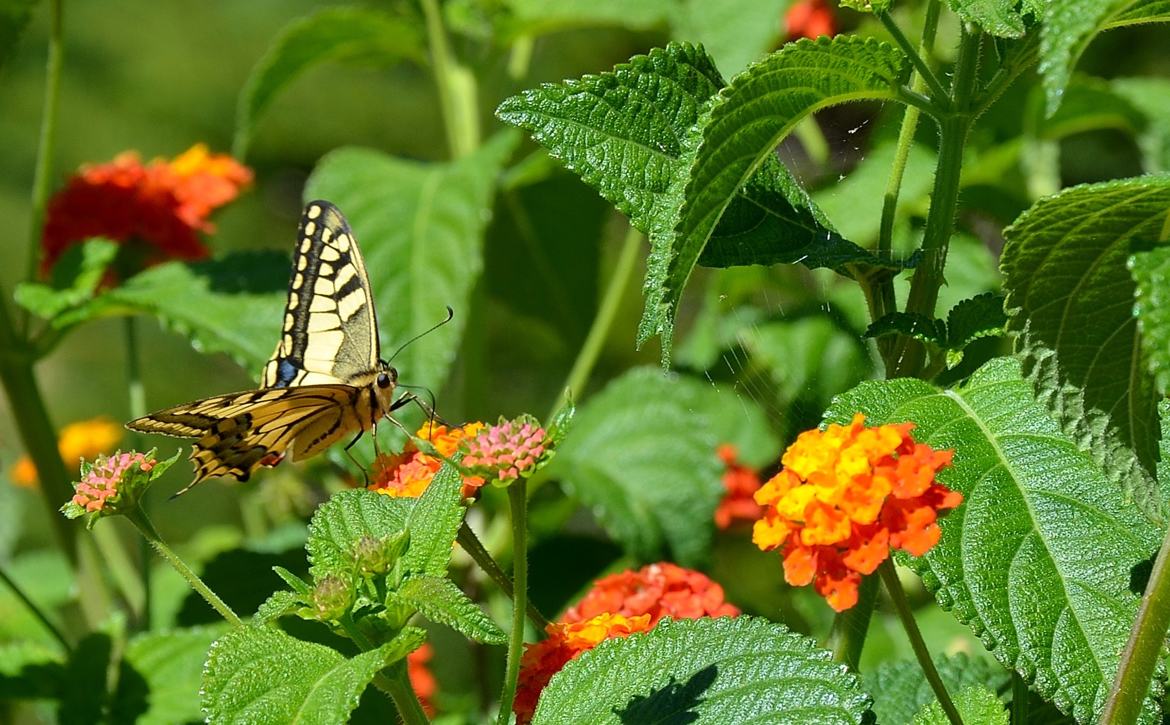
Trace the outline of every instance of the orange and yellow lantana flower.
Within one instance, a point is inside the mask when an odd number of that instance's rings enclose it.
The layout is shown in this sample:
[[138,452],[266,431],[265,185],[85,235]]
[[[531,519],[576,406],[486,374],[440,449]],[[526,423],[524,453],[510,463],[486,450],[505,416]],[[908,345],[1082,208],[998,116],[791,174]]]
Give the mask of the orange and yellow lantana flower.
[[765,510],[753,529],[753,541],[764,551],[783,548],[785,579],[795,587],[811,583],[837,612],[855,605],[861,575],[872,573],[888,556],[891,546],[920,557],[937,543],[941,534],[937,521],[937,513],[958,507],[963,497],[934,480],[937,472],[951,463],[953,452],[916,443],[910,435],[913,423],[865,427],[863,415],[857,414],[849,425],[830,424],[825,430],[804,431],[782,457],[783,469],[756,493],[755,499]]
[[[398,454],[379,456],[374,462],[370,489],[389,496],[417,498],[426,490],[434,476],[442,467],[443,459],[420,451],[413,440],[408,441],[403,451]],[[466,439],[473,438],[485,427],[480,421],[453,428],[429,422],[419,428],[415,437],[429,442],[440,455],[452,457]],[[471,476],[465,477],[462,495],[470,499],[484,482],[482,478]]]

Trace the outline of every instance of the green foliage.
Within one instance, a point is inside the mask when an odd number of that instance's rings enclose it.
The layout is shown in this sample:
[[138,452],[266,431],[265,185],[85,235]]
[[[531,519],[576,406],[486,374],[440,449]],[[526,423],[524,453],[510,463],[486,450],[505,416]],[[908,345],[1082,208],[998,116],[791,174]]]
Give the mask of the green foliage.
[[[953,699],[955,707],[964,721],[989,725],[1008,725],[1009,715],[995,693],[980,685],[971,685],[955,693]],[[912,725],[948,725],[951,721],[937,701],[924,706],[911,721]]]
[[42,318],[52,320],[68,310],[78,307],[92,299],[108,268],[116,257],[119,247],[116,242],[100,238],[94,238],[68,248],[54,265],[48,283],[30,282],[22,283],[15,290],[14,297],[18,304]]
[[828,651],[817,649],[811,640],[763,619],[744,616],[732,618],[662,621],[649,633],[608,640],[566,665],[544,690],[533,722],[537,724],[575,721],[602,722],[653,722],[672,718],[716,722],[743,722],[759,719],[777,723],[831,722],[838,723],[861,723],[870,701],[845,666],[833,662]]
[[449,626],[465,636],[476,641],[497,645],[504,644],[507,639],[506,634],[473,602],[453,583],[448,579],[430,576],[421,576],[408,579],[395,593],[396,600],[415,609],[429,620]]
[[[886,661],[876,669],[862,675],[864,690],[872,695],[874,700],[872,708],[879,722],[885,725],[903,725],[910,722],[920,709],[937,699],[917,661]],[[958,693],[968,686],[976,684],[998,689],[1006,685],[1010,677],[1001,668],[986,660],[960,653],[952,655],[935,655],[933,662],[949,693]]]
[[368,65],[388,65],[404,59],[422,63],[426,56],[419,29],[416,25],[368,8],[339,7],[325,9],[290,23],[274,39],[272,44],[251,72],[241,92],[238,106],[233,154],[239,159],[245,157],[258,121],[278,94],[301,74],[316,65],[327,62],[344,62]]
[[356,489],[335,494],[317,509],[309,525],[309,536],[306,548],[311,567],[310,572],[316,581],[330,575],[345,575],[353,570],[353,549],[364,536],[379,539],[397,534],[404,530],[414,502],[408,499],[390,497],[363,489]]
[[326,646],[296,639],[277,629],[263,626],[244,626],[231,631],[212,645],[203,675],[202,706],[209,722],[274,722],[297,723],[343,722],[357,705],[361,693],[381,669],[403,658],[423,642],[424,632],[415,628],[408,628],[382,646],[349,658]]
[[[497,175],[518,140],[514,133],[500,133],[475,154],[454,162],[424,163],[399,159],[371,149],[343,148],[329,153],[318,164],[305,186],[305,199],[325,198],[344,210],[362,249],[374,296],[383,338],[394,344],[383,346],[388,355],[401,343],[441,321],[448,306],[467,311],[471,291],[483,268],[482,238],[492,209],[492,195]],[[465,315],[457,315],[452,321],[409,346],[395,359],[395,365],[409,372],[409,383],[435,389],[445,380],[466,322]]]
[[1148,173],[1164,173],[1170,171],[1170,81],[1164,78],[1152,78],[1132,77],[1112,79],[1109,83],[1114,92],[1126,100],[1144,116],[1144,123],[1137,140],[1143,156],[1143,168]]
[[1145,358],[1154,377],[1156,390],[1163,396],[1170,392],[1170,299],[1166,298],[1170,290],[1170,245],[1160,245],[1150,250],[1136,253],[1129,261],[1129,268],[1136,286],[1134,312],[1138,327],[1138,335]]
[[33,9],[38,4],[36,0],[1,0],[0,5],[0,68],[3,68],[16,48],[20,38],[31,19]]
[[[1001,358],[985,365],[958,391],[941,391],[924,382],[910,379],[865,383],[837,399],[826,415],[830,421],[846,422],[855,410],[864,412],[871,423],[914,421],[914,438],[937,449],[955,448],[954,467],[939,473],[939,479],[964,495],[964,504],[941,521],[942,541],[925,556],[912,562],[941,605],[971,627],[1004,666],[1018,671],[1042,696],[1082,722],[1097,717],[1110,686],[1140,600],[1131,577],[1158,547],[1161,532],[1108,480],[1089,454],[1081,451],[1034,398],[1017,361]],[[1152,720],[1158,712],[1164,671],[1160,671],[1147,697],[1143,713]],[[1087,554],[1095,564],[1086,567]]]
[[126,648],[124,658],[134,672],[140,675],[145,685],[145,692],[124,696],[123,700],[132,701],[138,708],[144,700],[145,708],[134,721],[143,725],[168,725],[202,719],[198,694],[203,670],[202,662],[213,641],[224,632],[225,626],[217,626],[144,633],[131,639]]
[[1125,265],[1135,243],[1154,241],[1161,232],[1170,200],[1170,177],[1144,177],[1136,179],[1076,187],[1037,203],[1004,232],[1007,240],[1001,261],[1007,294],[1008,327],[1023,354],[1025,375],[1033,382],[1038,396],[1073,437],[1155,516],[1162,506],[1152,495],[1157,436],[1155,404],[1157,398],[1152,376],[1146,374],[1138,326],[1132,314],[1135,286]]
[[986,32],[999,37],[1016,38],[1023,36],[1025,29],[1025,14],[1032,14],[1038,12],[1040,3],[1036,0],[965,0],[948,0],[948,4],[963,20],[976,24]]
[[404,570],[408,573],[441,576],[446,574],[451,555],[452,548],[465,513],[461,503],[462,478],[457,470],[449,464],[444,464],[413,508],[407,522],[410,533],[410,545],[404,557]]

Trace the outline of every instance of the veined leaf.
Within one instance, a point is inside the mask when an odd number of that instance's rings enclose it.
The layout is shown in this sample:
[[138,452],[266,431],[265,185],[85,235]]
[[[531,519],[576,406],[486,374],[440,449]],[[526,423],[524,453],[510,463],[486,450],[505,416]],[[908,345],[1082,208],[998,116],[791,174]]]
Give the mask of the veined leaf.
[[1001,261],[1007,294],[1008,331],[1017,336],[1026,376],[1033,382],[1037,395],[1081,446],[1091,451],[1099,464],[1156,517],[1162,505],[1152,493],[1157,440],[1156,391],[1141,354],[1142,344],[1133,313],[1135,286],[1125,265],[1135,242],[1151,242],[1161,234],[1170,206],[1170,177],[1161,175],[1075,187],[1036,203],[1004,231],[1007,239]]
[[445,578],[433,576],[410,577],[394,593],[395,598],[415,609],[430,621],[449,626],[465,636],[476,641],[497,645],[507,643],[506,634],[471,600],[452,582]]
[[483,267],[482,240],[491,212],[496,176],[517,141],[515,132],[499,134],[471,156],[449,163],[424,163],[399,159],[371,149],[343,148],[324,156],[306,183],[305,198],[327,198],[344,211],[362,248],[373,291],[384,343],[387,350],[442,320],[449,305],[458,313],[452,321],[404,349],[395,362],[405,381],[437,391],[444,382],[463,330],[470,292]]
[[1100,31],[1142,23],[1170,21],[1170,3],[1165,0],[1050,0],[1042,4],[1040,59],[1040,69],[1047,98],[1047,111],[1051,115],[1059,105],[1073,69],[1087,45]]
[[1155,380],[1157,391],[1163,396],[1170,392],[1170,245],[1162,245],[1151,250],[1135,254],[1129,261],[1130,271],[1136,285],[1136,301],[1134,308],[1144,354]]
[[964,20],[975,24],[991,35],[1008,38],[1020,38],[1025,32],[1023,13],[1019,0],[948,0],[948,6]]
[[[874,697],[873,710],[879,723],[886,725],[902,725],[909,722],[922,707],[934,702],[936,698],[918,661],[885,661],[875,669],[862,675],[864,689]],[[1008,683],[1009,675],[996,664],[980,658],[974,658],[963,652],[951,655],[937,655],[933,658],[937,670],[948,692],[957,693],[969,685],[977,684],[996,689]]]
[[339,7],[325,9],[292,22],[282,29],[250,74],[241,92],[237,112],[237,125],[232,154],[241,159],[245,157],[257,122],[278,94],[303,72],[316,65],[332,61],[358,62],[368,64],[389,64],[405,59],[421,62],[425,60],[425,50],[418,30],[415,25],[368,8]]
[[446,573],[452,550],[465,510],[461,503],[462,478],[458,471],[449,464],[444,463],[420,498],[412,506],[407,524],[410,534],[409,545],[403,559],[403,571],[442,577]]
[[395,498],[364,489],[339,491],[317,509],[309,525],[309,537],[306,545],[312,578],[317,581],[330,574],[347,575],[353,570],[355,545],[365,536],[380,539],[397,534],[406,528],[408,518],[415,503],[412,499]]
[[[983,725],[1008,725],[1009,715],[995,692],[982,685],[970,685],[954,693],[953,704],[964,722],[979,723]],[[911,721],[912,725],[948,725],[952,722],[936,700],[923,707]]]
[[[964,503],[941,520],[942,540],[926,556],[910,561],[940,604],[973,629],[1001,664],[1020,673],[1038,693],[1081,722],[1093,721],[1102,709],[1138,608],[1141,585],[1132,583],[1133,572],[1157,550],[1162,533],[1120,491],[1035,400],[1016,360],[997,358],[975,372],[964,387],[947,392],[915,379],[865,383],[837,398],[825,417],[833,422],[847,422],[856,411],[864,412],[871,423],[914,421],[914,439],[938,449],[955,449],[954,466],[939,473],[939,479],[964,495]],[[1165,671],[1161,668],[1145,701],[1143,722],[1158,721]]]
[[1003,296],[993,293],[986,293],[958,302],[947,314],[947,346],[953,350],[961,350],[969,344],[979,338],[1002,335],[1007,321]]
[[812,640],[764,619],[742,616],[736,618],[664,620],[648,633],[610,639],[566,664],[542,692],[533,725],[572,722],[608,723],[653,722],[696,722],[861,723],[870,701],[846,666],[833,662],[829,652],[817,648]]
[[345,722],[358,703],[360,695],[379,670],[404,657],[424,641],[425,632],[409,626],[382,647],[348,658],[323,645],[298,640],[273,627],[242,626],[234,629],[213,644],[203,674],[202,705],[210,723],[269,722],[314,724]]
[[803,117],[821,108],[857,99],[895,99],[905,56],[889,45],[852,36],[791,43],[741,74],[719,94],[708,116],[701,124],[700,140],[686,173],[672,181],[670,210],[678,210],[670,234],[652,236],[652,249],[647,269],[645,311],[637,333],[640,344],[657,333],[662,339],[664,360],[669,358],[675,310],[685,284],[725,211],[756,171],[773,158],[774,148]]
[[547,469],[549,476],[563,480],[570,494],[591,508],[602,525],[640,561],[658,560],[667,548],[678,563],[691,566],[707,555],[713,530],[713,513],[724,491],[721,484],[722,466],[715,454],[717,444],[727,440],[711,427],[708,417],[696,410],[710,387],[651,369],[637,369],[619,378],[579,408],[571,430]]

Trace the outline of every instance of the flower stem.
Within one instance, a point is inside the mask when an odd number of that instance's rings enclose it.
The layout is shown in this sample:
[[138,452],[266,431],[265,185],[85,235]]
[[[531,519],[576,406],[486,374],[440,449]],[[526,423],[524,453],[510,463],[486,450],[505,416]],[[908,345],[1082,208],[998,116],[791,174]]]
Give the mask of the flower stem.
[[1099,721],[1111,723],[1136,723],[1141,713],[1152,676],[1161,656],[1161,651],[1170,622],[1170,535],[1168,528],[1157,556],[1128,641],[1123,651],[1115,679]]
[[[39,251],[49,193],[53,175],[51,169],[55,148],[58,103],[63,56],[63,0],[49,0],[49,24],[45,90],[42,106],[42,114],[32,190],[26,279],[33,279],[36,275],[40,259]],[[22,328],[27,332],[29,319],[27,311],[22,318]]]
[[[375,685],[391,696],[405,725],[425,725],[430,722],[420,702],[409,681],[408,670],[403,660],[390,665],[386,670],[377,674],[374,679]],[[389,675],[385,674],[389,670]]]
[[61,631],[48,616],[9,575],[0,565],[0,581],[4,582],[31,613],[60,644],[64,652],[69,653],[73,648]]
[[863,577],[859,589],[858,604],[835,616],[825,646],[832,651],[834,660],[844,664],[854,671],[858,671],[861,654],[864,646],[877,599],[878,587],[877,577]]
[[[507,576],[484,546],[465,520],[458,531],[457,541],[483,571],[510,597],[514,597],[514,589],[511,579]],[[529,621],[537,628],[542,631],[551,623],[529,600],[526,610]]]
[[512,628],[508,650],[507,664],[500,701],[500,708],[497,718],[497,725],[507,725],[511,716],[512,705],[518,681],[520,659],[523,652],[525,611],[527,606],[527,529],[526,512],[527,496],[525,479],[521,478],[512,484],[508,489],[512,529],[514,584]]
[[880,565],[878,570],[884,585],[893,602],[902,625],[907,634],[916,657],[940,705],[952,725],[962,725],[963,722],[948,693],[934,664],[916,622],[894,566],[892,559],[888,558]]
[[480,134],[476,96],[477,92],[475,77],[469,70],[458,63],[451,50],[443,24],[442,13],[437,0],[421,0],[436,85],[442,110],[449,148],[453,158],[460,158],[471,153],[480,145]]
[[[909,41],[887,12],[878,12],[876,16],[892,37],[895,42],[910,60],[915,69],[934,95],[936,102],[942,102],[950,96],[936,75],[916,49],[911,45]],[[928,8],[928,17],[924,30],[923,38],[926,39],[926,30],[930,27],[929,10]],[[937,3],[932,3],[935,7],[935,24],[937,24]]]
[[239,626],[243,624],[239,617],[200,578],[163,540],[144,511],[140,508],[128,513],[127,517],[150,543],[157,553],[165,559],[211,607],[232,625]]
[[642,234],[634,228],[629,227],[620,252],[592,325],[562,388],[562,394],[557,400],[546,419],[546,424],[550,423],[563,406],[569,403],[574,395],[580,395],[600,354],[634,270],[641,246]]

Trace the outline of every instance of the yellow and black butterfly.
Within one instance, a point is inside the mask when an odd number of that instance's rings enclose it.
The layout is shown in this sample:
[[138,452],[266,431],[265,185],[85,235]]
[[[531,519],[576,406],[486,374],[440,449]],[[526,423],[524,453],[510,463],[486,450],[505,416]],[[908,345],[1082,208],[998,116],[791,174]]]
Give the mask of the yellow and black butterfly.
[[195,467],[195,479],[179,495],[209,477],[230,476],[245,482],[259,465],[275,466],[289,450],[295,462],[320,453],[348,434],[357,431],[353,442],[385,416],[414,397],[409,395],[394,401],[398,372],[381,358],[377,322],[365,265],[353,235],[341,211],[326,201],[312,201],[306,206],[300,223],[280,341],[264,368],[261,389],[212,397],[157,411],[126,424],[132,430],[195,439],[190,457]]

